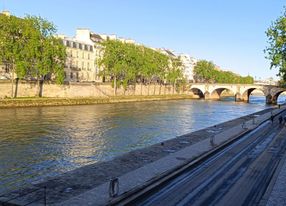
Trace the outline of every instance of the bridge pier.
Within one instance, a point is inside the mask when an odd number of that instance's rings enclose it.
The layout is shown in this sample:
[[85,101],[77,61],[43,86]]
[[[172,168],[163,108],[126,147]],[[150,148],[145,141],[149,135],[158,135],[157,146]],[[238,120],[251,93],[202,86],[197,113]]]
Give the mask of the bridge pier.
[[205,100],[219,100],[220,99],[220,95],[216,92],[214,92],[211,94],[208,92],[207,91],[204,95]]
[[277,99],[279,99],[274,96],[271,96],[270,94],[266,96],[266,104],[277,104],[277,100]]

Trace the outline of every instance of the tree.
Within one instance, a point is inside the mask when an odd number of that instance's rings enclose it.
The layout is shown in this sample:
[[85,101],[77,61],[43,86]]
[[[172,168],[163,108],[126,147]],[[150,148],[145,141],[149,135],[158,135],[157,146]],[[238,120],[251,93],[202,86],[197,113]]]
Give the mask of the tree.
[[251,76],[249,76],[243,77],[239,75],[229,71],[224,71],[218,70],[216,69],[214,64],[211,62],[204,60],[200,60],[194,68],[194,79],[198,82],[217,83],[221,83],[240,84],[253,84],[254,80]]
[[7,16],[0,13],[0,62],[6,65],[10,72],[11,76],[11,97],[15,97],[14,90],[14,74],[16,73],[17,77],[21,77],[25,76],[26,72],[25,51],[24,47],[27,39],[25,35],[27,29],[27,25],[20,19],[16,17],[12,16]]
[[180,59],[178,58],[171,58],[171,63],[169,69],[167,73],[167,78],[166,76],[167,81],[168,81],[172,84],[173,88],[173,93],[174,95],[174,91],[176,86],[176,81],[179,79],[183,79],[182,67],[182,63]]
[[60,40],[54,37],[56,30],[54,25],[46,20],[40,17],[27,16],[24,19],[13,16],[0,15],[0,62],[6,65],[9,69],[11,74],[12,92],[11,96],[15,98],[16,94],[14,94],[13,88],[14,74],[17,74],[17,78],[32,77],[36,78],[38,80],[39,96],[41,96],[41,91],[40,87],[45,79],[50,79],[53,75],[58,83],[63,83],[64,77],[64,65],[66,57],[66,50],[64,46],[60,41]]
[[129,85],[135,82],[136,83],[137,79],[140,79],[141,89],[143,81],[148,81],[148,94],[149,92],[149,85],[153,78],[164,78],[166,69],[168,65],[168,57],[161,53],[152,49],[146,47],[114,40],[107,40],[102,43],[103,49],[103,54],[97,63],[102,69],[100,75],[105,75],[109,76],[112,81],[114,88],[114,95],[116,95],[117,87],[122,83],[124,89]]
[[31,29],[29,34],[30,36],[29,40],[26,45],[26,61],[29,62],[29,74],[33,77],[37,79],[38,85],[38,96],[41,97],[42,95],[42,87],[45,80],[50,79],[54,75],[56,82],[60,84],[64,82],[64,66],[66,58],[66,51],[65,47],[60,40],[55,37],[56,28],[55,28],[54,24],[40,17],[31,16],[27,16],[25,19]]
[[204,60],[202,60],[198,62],[194,68],[194,77],[195,81],[200,82],[206,82],[211,83],[213,76],[217,76],[216,73],[215,69],[215,65],[211,62]]
[[267,55],[267,57],[270,61],[270,68],[271,68],[275,67],[279,69],[278,77],[279,75],[285,82],[286,78],[286,10],[285,8],[284,14],[274,21],[271,25],[266,32],[266,33],[268,40],[268,44],[269,44],[265,51]]

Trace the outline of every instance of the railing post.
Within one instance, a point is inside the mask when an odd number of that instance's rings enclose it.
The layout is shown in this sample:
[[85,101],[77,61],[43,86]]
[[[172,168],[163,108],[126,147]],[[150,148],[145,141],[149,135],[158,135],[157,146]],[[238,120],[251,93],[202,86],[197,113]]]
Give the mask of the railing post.
[[47,186],[44,186],[44,205],[47,206]]
[[116,197],[118,195],[119,191],[119,182],[118,178],[113,178],[110,180],[109,189],[109,196],[112,197]]

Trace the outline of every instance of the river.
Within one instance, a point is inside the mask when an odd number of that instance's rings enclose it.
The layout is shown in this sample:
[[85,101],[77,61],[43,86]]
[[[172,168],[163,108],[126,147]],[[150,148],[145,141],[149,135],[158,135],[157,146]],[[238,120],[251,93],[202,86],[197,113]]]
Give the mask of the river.
[[21,108],[0,109],[0,194],[33,183],[41,181],[48,177],[52,177],[67,171],[89,164],[112,159],[114,157],[132,150],[140,148],[200,129],[261,110],[266,108],[264,97],[256,97],[252,96],[249,104],[243,103],[235,103],[232,98],[227,98],[222,101],[182,100],[128,103],[76,106],[41,107]]

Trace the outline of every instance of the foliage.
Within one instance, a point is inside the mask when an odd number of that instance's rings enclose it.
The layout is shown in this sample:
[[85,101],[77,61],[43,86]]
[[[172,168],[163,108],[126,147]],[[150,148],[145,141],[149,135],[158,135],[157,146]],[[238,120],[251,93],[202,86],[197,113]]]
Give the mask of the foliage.
[[277,20],[273,22],[266,32],[266,34],[268,38],[268,42],[269,46],[266,48],[265,53],[267,54],[267,58],[271,61],[271,65],[270,68],[271,68],[275,67],[279,69],[278,77],[279,75],[285,82],[286,78],[286,10],[285,8],[284,14],[277,19]]
[[172,59],[168,56],[162,53],[146,47],[114,40],[107,40],[102,43],[103,49],[103,54],[101,58],[98,62],[99,66],[103,68],[100,75],[106,75],[110,77],[113,81],[114,86],[117,87],[122,83],[125,89],[128,84],[130,84],[139,81],[142,83],[149,83],[153,81],[159,82],[161,83],[165,80],[172,84],[178,79],[182,78],[182,73],[179,67],[181,64],[179,59]]
[[216,69],[215,65],[211,62],[204,60],[200,60],[194,68],[194,79],[198,82],[217,83],[224,83],[243,84],[253,84],[254,79],[250,76],[242,77],[232,72],[228,71],[223,71]]
[[23,78],[28,77],[35,78],[39,80],[49,79],[53,75],[54,75],[58,83],[62,83],[64,79],[64,65],[66,57],[66,52],[65,48],[59,39],[55,38],[54,35],[56,31],[55,26],[50,22],[40,17],[28,16],[22,19],[14,16],[8,16],[0,14],[0,62],[8,65],[12,74],[16,73],[18,78]]

